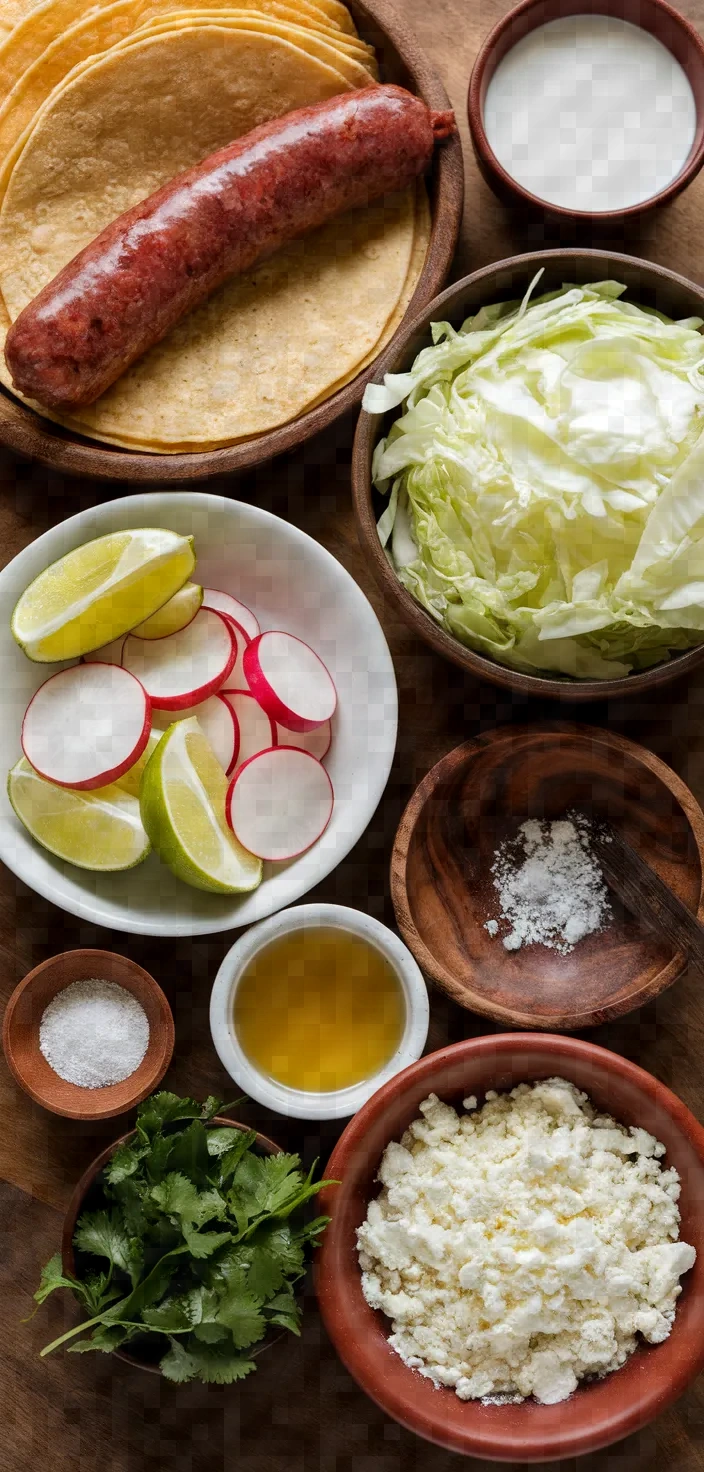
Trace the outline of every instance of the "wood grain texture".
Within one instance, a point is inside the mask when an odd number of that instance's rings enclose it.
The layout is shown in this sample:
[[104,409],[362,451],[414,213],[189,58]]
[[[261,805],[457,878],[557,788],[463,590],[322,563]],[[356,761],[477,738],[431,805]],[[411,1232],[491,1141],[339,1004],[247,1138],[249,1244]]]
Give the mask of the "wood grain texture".
[[[282,1341],[243,1389],[172,1387],[100,1355],[37,1357],[40,1347],[76,1321],[71,1297],[50,1301],[30,1324],[24,1324],[41,1265],[60,1246],[61,1218],[78,1177],[100,1149],[131,1123],[72,1123],[47,1114],[20,1091],[0,1058],[0,1208],[0,1381],[3,1391],[2,1472],[34,1472],[50,1458],[54,1472],[236,1472],[459,1472],[457,1456],[433,1448],[391,1422],[359,1391],[333,1352],[308,1292],[301,1342]],[[382,621],[393,653],[400,691],[400,729],[395,765],[383,800],[362,841],[311,898],[354,905],[394,925],[387,872],[394,834],[412,790],[436,761],[468,738],[506,722],[536,722],[577,713],[484,683],[437,656],[412,632],[374,580],[356,536],[349,496],[353,414],[286,459],[236,480],[224,477],[211,489],[258,503],[317,537],[361,584]],[[153,974],[169,998],[176,1022],[176,1050],[164,1084],[179,1091],[237,1097],[209,1041],[208,1007],[211,982],[233,937],[217,936],[166,944],[100,930],[62,914],[0,868],[0,996],[3,1006],[18,980],[45,957],[71,947],[96,945],[129,954]],[[466,206],[454,278],[517,252],[575,243],[565,227],[529,223],[497,201],[477,173],[466,130],[465,99],[471,66],[482,38],[509,7],[500,0],[469,7],[465,0],[402,0],[404,17],[442,76],[458,116],[465,151]],[[700,1120],[704,1118],[704,995],[700,977],[690,970],[669,990],[640,1010],[590,1032],[588,1037],[629,1057],[674,1089]],[[704,798],[704,674],[700,670],[664,691],[594,704],[580,716],[643,743],[674,767],[702,802]],[[704,1376],[672,1409],[611,1451],[553,1466],[561,1472],[699,1472],[704,1468]],[[6,562],[37,535],[69,514],[115,494],[114,488],[74,480],[0,456],[0,550]],[[579,242],[643,255],[703,284],[704,176],[671,206],[607,240],[581,231]],[[325,1162],[340,1131],[338,1126],[285,1122],[248,1103],[237,1114],[284,1145]],[[428,1052],[460,1038],[501,1030],[432,989]],[[704,0],[682,0],[686,16],[704,29]],[[470,1472],[491,1472],[495,1464],[471,1461]]]
[[608,885],[640,926],[652,931],[668,941],[675,952],[680,951],[698,971],[704,972],[704,927],[683,901],[660,877],[637,849],[613,826],[597,824],[592,835],[591,845]]
[[666,937],[642,928],[635,916],[614,902],[612,922],[601,932],[589,935],[566,957],[545,947],[527,946],[510,952],[484,928],[486,920],[499,915],[491,868],[499,845],[516,837],[520,823],[529,818],[552,820],[573,811],[606,821],[647,858],[647,862],[689,910],[703,914],[702,875],[704,868],[704,813],[673,771],[649,752],[615,734],[582,724],[552,723],[547,725],[511,726],[482,735],[454,749],[429,772],[412,797],[399,826],[391,860],[391,891],[399,928],[423,970],[456,1001],[507,1026],[567,1030],[597,1026],[655,998],[683,973],[687,954],[673,949]]
[[[135,453],[95,442],[38,415],[0,387],[0,443],[19,453],[30,455],[51,469],[104,481],[131,481],[144,487],[206,480],[215,475],[240,472],[295,448],[326,428],[361,402],[364,387],[376,370],[374,362],[338,391],[288,424],[224,448],[177,454]],[[361,36],[377,49],[383,80],[402,84],[421,97],[432,110],[443,111],[449,106],[446,92],[428,54],[419,46],[402,13],[386,0],[348,0]],[[407,312],[413,315],[441,289],[449,271],[457,240],[463,205],[463,173],[460,139],[455,135],[436,148],[428,181],[432,226],[426,260]]]

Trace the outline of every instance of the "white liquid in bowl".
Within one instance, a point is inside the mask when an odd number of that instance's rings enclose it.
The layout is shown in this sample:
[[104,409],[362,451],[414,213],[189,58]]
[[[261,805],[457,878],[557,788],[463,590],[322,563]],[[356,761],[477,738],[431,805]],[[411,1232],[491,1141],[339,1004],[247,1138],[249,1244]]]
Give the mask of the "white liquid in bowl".
[[630,23],[602,15],[576,15],[552,21],[532,31],[514,46],[500,62],[488,86],[482,117],[488,141],[499,163],[519,184],[542,200],[568,209],[592,212],[615,211],[644,202],[668,185],[680,172],[692,148],[696,129],[696,107],[690,83],[675,56],[650,33]]

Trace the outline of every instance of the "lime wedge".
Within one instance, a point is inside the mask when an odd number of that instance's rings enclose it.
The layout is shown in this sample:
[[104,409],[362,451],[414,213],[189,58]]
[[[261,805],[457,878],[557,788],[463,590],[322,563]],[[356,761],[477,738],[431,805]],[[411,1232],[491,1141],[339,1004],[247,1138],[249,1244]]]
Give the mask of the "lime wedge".
[[175,875],[193,887],[215,893],[238,893],[254,890],[262,879],[262,863],[240,845],[227,826],[225,812],[227,780],[195,717],[171,725],[162,737],[148,763],[142,780],[140,802],[142,821],[155,850]]
[[141,782],[148,761],[155,749],[163,733],[158,729],[151,729],[147,744],[142,754],[134,765],[125,772],[115,781],[113,785],[132,796],[138,799],[140,794]]
[[203,602],[204,590],[200,585],[189,582],[182,586],[163,607],[131,631],[137,637],[149,640],[160,639],[180,631],[193,621]]
[[8,796],[17,817],[33,838],[52,854],[81,868],[97,872],[119,871],[136,866],[148,855],[150,846],[142,825],[138,800],[116,784],[88,791],[77,791],[57,786],[38,775],[23,756],[10,771],[8,779]]
[[29,658],[39,662],[52,662],[86,654],[125,634],[162,607],[186,583],[195,565],[192,537],[184,537],[165,529],[145,528],[113,533],[84,544],[44,570],[27,588],[14,608],[11,624],[12,634]]

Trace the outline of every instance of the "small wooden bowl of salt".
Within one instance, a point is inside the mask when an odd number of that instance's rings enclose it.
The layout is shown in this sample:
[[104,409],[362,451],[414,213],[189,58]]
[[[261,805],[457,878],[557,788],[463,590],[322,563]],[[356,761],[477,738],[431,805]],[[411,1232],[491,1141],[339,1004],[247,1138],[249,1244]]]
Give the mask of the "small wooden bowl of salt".
[[40,964],[21,981],[7,1003],[3,1024],[3,1044],[6,1060],[18,1084],[33,1100],[52,1112],[71,1119],[92,1120],[108,1118],[127,1112],[156,1088],[170,1064],[174,1046],[174,1023],[168,1000],[152,976],[127,957],[94,948],[61,953]]
[[413,795],[398,827],[391,863],[391,891],[400,932],[424,972],[462,1006],[510,1027],[561,1030],[591,1028],[653,1000],[682,974],[688,961],[663,935],[648,927],[647,916],[630,914],[608,888],[596,855],[594,824],[610,824],[700,921],[704,919],[704,814],[686,784],[652,752],[609,731],[581,724],[556,721],[539,726],[511,726],[489,731],[451,751],[427,774]]

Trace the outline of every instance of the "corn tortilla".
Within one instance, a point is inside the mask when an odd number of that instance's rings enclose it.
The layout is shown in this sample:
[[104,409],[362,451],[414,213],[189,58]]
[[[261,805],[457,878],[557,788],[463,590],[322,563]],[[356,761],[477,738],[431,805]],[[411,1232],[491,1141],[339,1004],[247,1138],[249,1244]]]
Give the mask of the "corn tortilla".
[[[26,71],[0,106],[0,159],[7,158],[53,90],[64,82],[75,66],[120,43],[167,24],[198,23],[200,16],[216,20],[220,14],[225,23],[250,21],[249,29],[265,16],[272,23],[297,24],[296,34],[287,37],[306,48],[301,31],[311,31],[313,37],[340,52],[340,68],[346,76],[348,61],[364,68],[373,79],[377,74],[373,51],[358,39],[346,36],[338,30],[309,22],[294,9],[275,0],[252,0],[252,7],[245,10],[190,10],[173,14],[168,8],[172,0],[144,0],[119,0],[114,4],[93,12],[62,34]],[[366,78],[350,69],[349,78],[355,85],[364,85]],[[10,169],[2,169],[3,178],[9,177]]]
[[[32,4],[30,0],[7,0],[3,7],[2,29],[11,18],[12,28],[0,46],[0,96],[5,97],[48,47],[56,41],[71,27],[86,17],[85,0],[45,0],[44,4]],[[286,0],[288,4],[312,20],[320,19],[355,37],[356,29],[347,7],[338,0]],[[138,6],[145,17],[151,12],[157,13],[162,7],[158,0],[134,0],[136,14]],[[231,0],[206,0],[205,8],[212,11],[230,7]],[[88,8],[93,13],[110,8],[108,4],[96,4]],[[190,0],[189,8],[198,9],[197,0]],[[259,0],[253,0],[253,8],[259,8]]]
[[178,30],[199,29],[204,25],[212,24],[224,28],[250,32],[255,29],[259,34],[278,36],[338,71],[351,86],[357,88],[368,85],[371,79],[368,69],[359,62],[341,53],[312,31],[265,17],[255,17],[254,20],[230,18],[229,12],[225,19],[201,22],[196,18],[173,25],[168,16],[119,44],[123,46],[138,44],[143,37],[168,34]]
[[[179,29],[133,41],[83,66],[42,107],[13,172],[0,217],[0,287],[12,320],[69,259],[118,215],[178,173],[270,117],[349,89],[341,74],[279,35],[211,25]],[[205,447],[259,434],[298,415],[308,404],[328,394],[330,384],[351,376],[375,347],[404,290],[414,239],[414,190],[336,220],[221,289],[133,367],[100,400],[71,421],[93,437]]]

